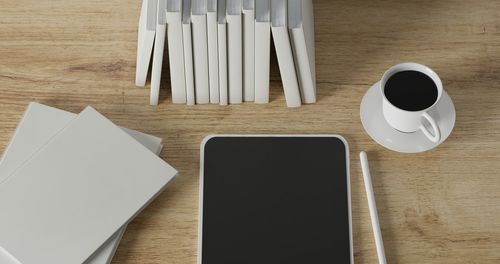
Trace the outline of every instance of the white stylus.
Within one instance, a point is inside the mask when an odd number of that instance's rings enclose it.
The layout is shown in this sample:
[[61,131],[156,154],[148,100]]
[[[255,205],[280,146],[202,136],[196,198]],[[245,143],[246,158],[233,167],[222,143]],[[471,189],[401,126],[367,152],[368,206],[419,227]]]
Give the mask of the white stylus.
[[376,205],[372,184],[368,161],[366,152],[362,151],[360,153],[360,159],[365,186],[367,197],[372,226],[379,262],[381,264],[387,264],[386,260],[383,242],[382,236],[379,223]]

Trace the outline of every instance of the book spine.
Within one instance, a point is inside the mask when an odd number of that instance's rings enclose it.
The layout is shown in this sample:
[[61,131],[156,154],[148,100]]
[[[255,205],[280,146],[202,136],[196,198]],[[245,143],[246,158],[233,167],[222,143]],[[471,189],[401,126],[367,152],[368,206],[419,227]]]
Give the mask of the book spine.
[[254,101],[255,97],[255,75],[254,71],[255,63],[255,13],[253,9],[244,10],[242,11],[243,21],[243,52],[243,97],[244,101]]
[[227,32],[228,38],[227,42],[228,58],[228,72],[229,100],[229,104],[237,104],[242,103],[242,29],[242,24],[241,15],[227,15]]
[[157,18],[157,10],[158,0],[144,0],[142,1],[147,1],[147,13],[146,11],[147,17],[147,21],[146,26],[147,30],[154,31],[156,30]]
[[227,24],[223,23],[224,24],[218,24],[218,60],[219,68],[218,66],[219,77],[218,82],[219,80],[220,105],[228,105],[228,84],[227,53]]
[[170,76],[171,82],[172,102],[175,104],[186,104],[185,72],[182,29],[181,16],[181,12],[167,12],[167,36],[169,54]]
[[193,59],[192,41],[191,36],[191,23],[182,23],[183,31],[183,41],[184,57],[185,73],[186,95],[186,100],[188,105],[195,105],[195,86],[194,82]]
[[313,73],[312,74],[306,43],[304,32],[302,28],[296,28],[290,30],[291,43],[292,43],[294,59],[296,67],[299,86],[301,94],[301,98],[302,102],[307,104],[316,102],[316,96],[314,84]]
[[281,27],[272,27],[272,33],[274,41],[283,87],[286,101],[288,107],[297,107],[301,106],[301,100],[295,68],[292,52],[290,41],[288,34],[288,28],[279,26]]
[[270,22],[256,22],[255,25],[255,93],[255,103],[262,104],[269,103],[270,62]]
[[135,82],[136,86],[145,86],[151,55],[154,40],[155,36],[155,30],[148,30],[147,27],[148,19],[147,15],[148,11],[148,0],[143,0],[139,21],[138,30],[137,52],[136,63],[136,77]]
[[152,72],[150,94],[150,105],[158,105],[160,88],[161,76],[163,59],[164,45],[165,41],[166,25],[161,24],[157,24],[155,39],[153,57]]
[[193,53],[194,65],[193,63],[194,70],[195,92],[196,104],[206,104],[210,103],[209,94],[208,60],[207,30],[207,20],[206,15],[191,15],[192,23],[192,37]]
[[218,53],[218,46],[217,23],[217,12],[207,12],[207,30],[208,52],[208,63],[209,61],[208,69],[209,73],[210,95],[210,104],[219,104],[220,99],[219,88]]

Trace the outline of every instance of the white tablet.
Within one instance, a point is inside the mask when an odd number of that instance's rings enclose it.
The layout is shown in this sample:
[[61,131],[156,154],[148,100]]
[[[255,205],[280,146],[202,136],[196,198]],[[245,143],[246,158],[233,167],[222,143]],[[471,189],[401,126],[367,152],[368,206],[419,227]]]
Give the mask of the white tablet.
[[302,263],[353,263],[348,144],[342,137],[337,135],[221,135],[207,137],[202,141],[200,165],[200,207],[198,264],[249,263]]

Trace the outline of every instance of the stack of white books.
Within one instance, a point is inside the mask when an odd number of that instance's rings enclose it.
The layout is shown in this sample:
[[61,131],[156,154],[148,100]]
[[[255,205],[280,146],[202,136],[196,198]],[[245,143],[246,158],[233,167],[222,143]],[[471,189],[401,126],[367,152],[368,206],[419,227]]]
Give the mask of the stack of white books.
[[160,92],[163,56],[166,40],[169,60],[172,102],[178,104],[218,104],[223,105],[250,102],[264,104],[269,102],[270,49],[272,36],[277,57],[287,106],[293,107],[316,102],[316,90],[313,0],[143,0],[139,22],[137,51],[136,86],[145,86],[151,57],[152,59],[150,105],[157,105]]
[[0,161],[0,263],[15,264],[59,264],[76,263],[105,264],[110,263],[128,222],[136,216],[149,202],[157,196],[176,175],[177,171],[157,156],[162,148],[161,139],[135,131],[118,127],[89,106],[78,115],[32,102],[26,111]]

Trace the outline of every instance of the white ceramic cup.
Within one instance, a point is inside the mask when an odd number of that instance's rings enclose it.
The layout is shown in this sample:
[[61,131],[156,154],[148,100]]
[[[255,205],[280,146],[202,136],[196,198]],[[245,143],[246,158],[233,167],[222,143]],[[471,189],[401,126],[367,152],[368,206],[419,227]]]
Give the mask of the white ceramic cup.
[[[393,128],[402,132],[410,133],[421,130],[428,139],[437,143],[441,140],[441,135],[439,127],[433,117],[428,114],[428,111],[434,107],[440,99],[443,93],[443,88],[442,83],[438,75],[431,69],[427,66],[415,63],[402,63],[394,66],[387,70],[382,77],[380,88],[383,99],[383,115],[386,120]],[[385,95],[384,90],[386,84],[390,77],[401,71],[417,71],[425,74],[433,80],[437,88],[438,95],[434,103],[428,108],[416,111],[410,111],[402,109],[392,104]],[[432,132],[422,123],[426,119],[432,128]]]

